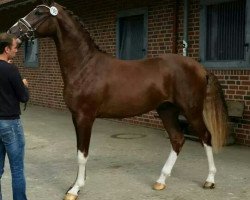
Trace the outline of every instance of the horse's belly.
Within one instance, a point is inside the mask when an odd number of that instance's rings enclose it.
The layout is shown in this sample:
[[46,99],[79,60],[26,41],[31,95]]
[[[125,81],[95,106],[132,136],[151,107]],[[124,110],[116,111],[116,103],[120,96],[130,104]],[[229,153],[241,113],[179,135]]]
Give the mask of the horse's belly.
[[154,109],[144,110],[137,110],[137,111],[130,109],[125,110],[119,109],[110,109],[108,110],[107,110],[103,111],[105,110],[98,112],[98,113],[97,117],[102,118],[123,118],[136,116],[140,115],[144,113],[146,113]]
[[99,110],[98,115],[98,117],[109,118],[121,118],[130,117],[143,114],[155,109],[161,104],[161,100],[147,100],[146,102],[144,98],[144,101],[134,100],[133,101],[129,100],[120,102],[111,102],[107,104],[103,104]]
[[122,79],[123,82],[117,82],[111,85],[109,89],[107,94],[104,99],[99,110],[100,116],[105,117],[129,117],[139,115],[150,111],[155,109],[162,103],[172,98],[167,88],[164,87],[164,82],[162,76],[156,76],[140,79],[139,76],[137,81],[128,78],[127,82]]

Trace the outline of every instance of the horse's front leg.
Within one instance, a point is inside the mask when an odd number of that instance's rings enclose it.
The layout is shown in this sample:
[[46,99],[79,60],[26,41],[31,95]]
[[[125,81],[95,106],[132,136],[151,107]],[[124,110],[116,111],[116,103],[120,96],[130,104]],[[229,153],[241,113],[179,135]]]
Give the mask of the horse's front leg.
[[78,167],[78,171],[76,180],[72,187],[68,190],[65,196],[64,200],[76,200],[81,187],[83,187],[85,183],[85,167],[87,162],[89,146],[90,143],[91,131],[93,124],[95,118],[91,116],[84,114],[85,115],[82,114],[78,116],[72,116],[73,122],[75,127],[77,140],[77,151]]

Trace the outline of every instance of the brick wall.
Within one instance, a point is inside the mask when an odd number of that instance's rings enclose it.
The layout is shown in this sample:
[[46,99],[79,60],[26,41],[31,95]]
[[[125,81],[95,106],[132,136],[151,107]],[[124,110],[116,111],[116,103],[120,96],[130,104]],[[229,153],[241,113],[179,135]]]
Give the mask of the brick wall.
[[237,122],[234,129],[236,135],[236,139],[238,144],[244,144],[250,146],[250,91],[249,93],[250,85],[250,71],[248,70],[212,70],[213,73],[216,74],[220,81],[224,90],[225,98],[229,100],[234,100],[244,102],[245,108],[244,107],[243,118],[238,120],[237,121]]
[[[148,57],[153,57],[163,53],[170,53],[172,48],[174,7],[173,6],[174,0],[168,0],[143,1],[137,0],[119,0],[121,1],[109,0],[104,2],[96,0],[82,2],[74,0],[65,2],[76,14],[81,16],[92,36],[101,49],[111,54],[115,55],[116,37],[115,33],[116,27],[116,16],[118,11],[126,9],[148,7]],[[33,69],[24,67],[22,62],[23,56],[21,51],[15,61],[20,67],[21,73],[30,81],[31,101],[33,104],[61,109],[65,109],[65,105],[63,101],[62,93],[63,85],[57,60],[54,43],[51,39],[40,39],[40,49],[39,55],[40,61],[40,67]],[[246,70],[212,70],[218,77],[223,87],[225,93],[226,99],[243,101],[245,103],[245,107],[243,119],[239,120],[235,130],[238,144],[250,145],[250,95],[249,88],[250,84],[249,75],[250,71]],[[198,60],[199,56],[199,0],[189,0],[189,22],[188,33],[189,41],[188,56]],[[130,123],[139,124],[159,128],[163,128],[160,120],[154,117],[155,112],[153,111],[144,115],[122,120]],[[182,54],[183,18],[183,1],[180,0],[178,34],[178,53]]]
[[23,62],[23,49],[20,50],[16,59],[15,62],[19,67],[23,78],[26,78],[29,82],[29,88],[31,97],[29,102],[32,104],[44,106],[53,108],[64,109],[66,108],[63,98],[62,93],[63,87],[63,83],[59,66],[54,42],[50,39],[41,39],[39,42],[39,55],[40,66],[36,68],[30,68],[24,67]]

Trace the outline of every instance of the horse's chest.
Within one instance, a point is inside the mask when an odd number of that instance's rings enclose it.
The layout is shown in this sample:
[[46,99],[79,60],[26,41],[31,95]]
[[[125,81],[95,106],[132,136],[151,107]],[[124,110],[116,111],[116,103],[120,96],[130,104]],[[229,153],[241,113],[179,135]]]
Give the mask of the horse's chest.
[[64,88],[64,99],[67,106],[72,107],[79,106],[79,104],[87,104],[93,102],[95,99],[95,94],[96,93],[92,92],[96,90],[94,88],[87,85],[83,85],[69,85]]

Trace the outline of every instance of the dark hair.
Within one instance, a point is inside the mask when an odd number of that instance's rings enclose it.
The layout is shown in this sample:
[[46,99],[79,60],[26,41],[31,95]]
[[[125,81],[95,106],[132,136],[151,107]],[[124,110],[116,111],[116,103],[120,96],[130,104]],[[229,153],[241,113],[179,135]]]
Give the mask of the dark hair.
[[0,36],[0,53],[1,55],[4,51],[5,47],[11,47],[13,40],[14,39],[16,38],[14,35],[5,33],[1,33]]

